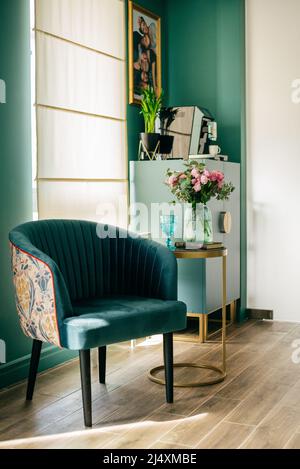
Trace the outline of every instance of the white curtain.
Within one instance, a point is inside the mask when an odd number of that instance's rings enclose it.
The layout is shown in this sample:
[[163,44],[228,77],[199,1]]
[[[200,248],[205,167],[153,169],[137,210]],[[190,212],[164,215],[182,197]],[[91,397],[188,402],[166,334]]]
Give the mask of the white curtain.
[[37,188],[39,218],[77,218],[114,223],[123,226],[127,226],[127,190],[128,184],[127,165],[125,71],[125,6],[123,0],[36,0],[36,20],[35,29],[36,53]]

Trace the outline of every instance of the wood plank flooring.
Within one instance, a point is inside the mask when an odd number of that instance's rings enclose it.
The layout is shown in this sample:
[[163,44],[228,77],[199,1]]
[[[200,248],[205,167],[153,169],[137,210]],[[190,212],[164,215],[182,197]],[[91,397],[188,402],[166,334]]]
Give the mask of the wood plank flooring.
[[[134,350],[126,343],[108,347],[107,385],[100,385],[97,380],[97,364],[93,359],[93,429],[84,429],[83,421],[78,359],[38,375],[34,400],[30,403],[24,401],[26,385],[25,381],[0,392],[0,448],[155,448],[159,449],[198,448],[300,448],[300,365],[292,362],[293,341],[300,338],[300,324],[259,321],[249,321],[241,326],[235,325],[230,328],[228,339],[228,376],[224,382],[216,385],[199,388],[176,388],[174,405],[166,404],[164,388],[147,380],[147,371],[162,362],[162,341],[138,341]],[[218,364],[220,357],[220,344],[217,336],[214,341],[201,345],[184,342],[174,342],[175,361]],[[175,369],[175,377],[179,380],[190,380],[200,376],[212,376],[210,371],[190,369]]]

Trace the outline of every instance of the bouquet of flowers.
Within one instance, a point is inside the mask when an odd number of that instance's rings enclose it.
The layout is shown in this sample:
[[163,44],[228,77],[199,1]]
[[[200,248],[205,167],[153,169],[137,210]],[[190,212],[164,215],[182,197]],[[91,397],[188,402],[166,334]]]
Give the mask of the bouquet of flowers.
[[224,174],[220,171],[208,171],[205,164],[194,161],[185,164],[187,170],[179,172],[168,169],[166,183],[178,201],[192,204],[192,207],[196,207],[197,203],[207,204],[211,198],[215,197],[218,200],[228,200],[230,195],[234,191],[234,187],[231,182],[226,183],[224,179]]

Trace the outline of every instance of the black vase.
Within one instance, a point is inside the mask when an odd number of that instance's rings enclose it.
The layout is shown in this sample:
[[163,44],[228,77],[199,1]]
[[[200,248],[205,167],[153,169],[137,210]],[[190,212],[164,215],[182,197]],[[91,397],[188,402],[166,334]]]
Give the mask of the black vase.
[[174,139],[174,136],[166,135],[161,135],[160,138],[160,153],[164,155],[168,155],[172,152]]
[[144,146],[149,153],[154,152],[156,149],[157,151],[157,145],[160,139],[160,134],[156,133],[140,133],[140,138]]

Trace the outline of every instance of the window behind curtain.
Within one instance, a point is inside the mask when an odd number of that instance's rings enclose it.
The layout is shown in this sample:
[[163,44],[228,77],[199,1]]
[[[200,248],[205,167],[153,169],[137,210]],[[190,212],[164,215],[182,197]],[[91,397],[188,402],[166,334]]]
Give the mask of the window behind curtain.
[[[125,32],[124,1],[118,0],[35,0],[36,80],[37,171],[37,194],[39,218],[73,218],[103,221],[126,226],[127,222],[127,160],[125,82]],[[112,202],[116,210],[117,220],[109,207]],[[108,212],[103,219],[104,211]]]

